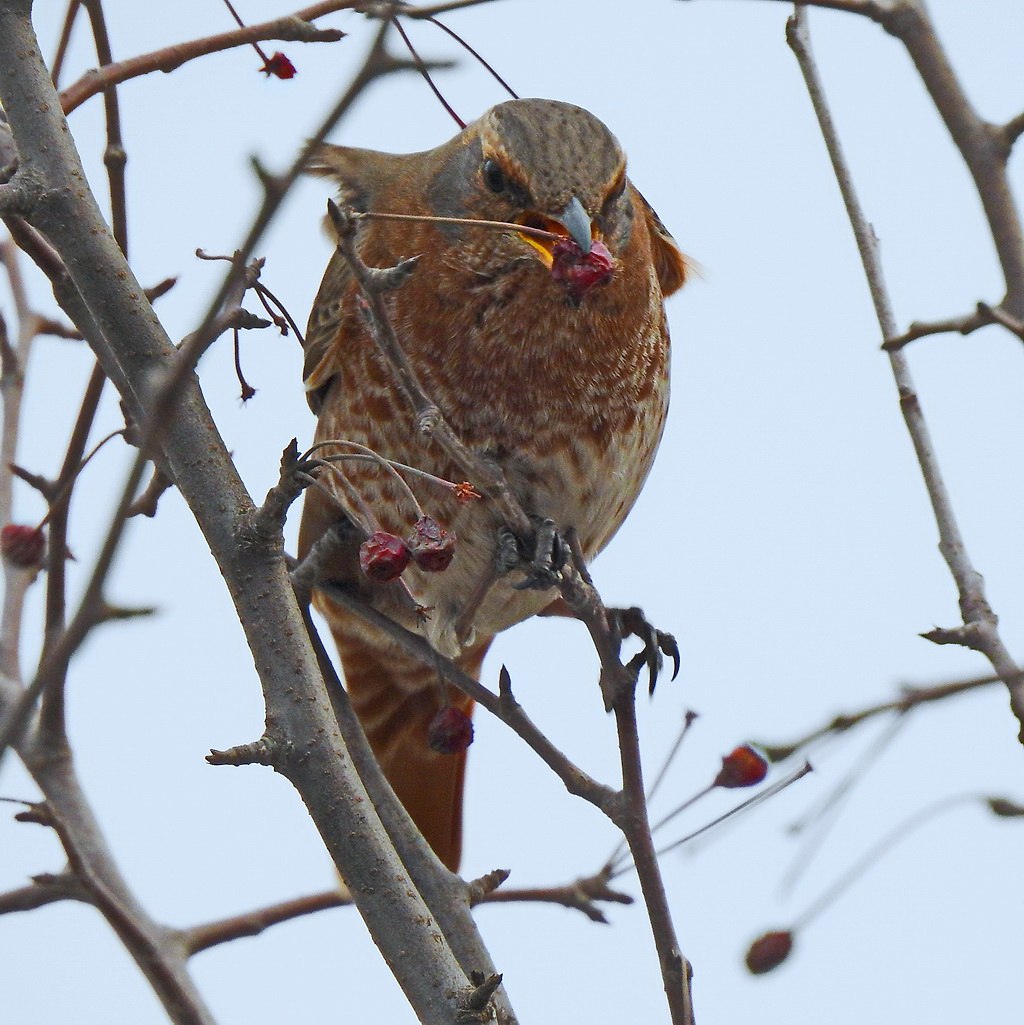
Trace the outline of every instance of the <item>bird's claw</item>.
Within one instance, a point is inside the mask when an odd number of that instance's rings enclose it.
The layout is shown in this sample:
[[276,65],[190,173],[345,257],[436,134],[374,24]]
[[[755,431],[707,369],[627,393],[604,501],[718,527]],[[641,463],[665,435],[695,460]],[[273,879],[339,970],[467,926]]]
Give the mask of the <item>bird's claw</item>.
[[570,548],[560,535],[554,522],[549,519],[538,519],[533,537],[525,541],[506,527],[499,531],[495,564],[498,575],[504,575],[516,569],[524,570],[525,579],[513,585],[515,590],[546,590],[558,585],[560,571],[571,557]]
[[663,655],[671,656],[673,663],[672,679],[676,679],[680,666],[680,655],[678,645],[673,635],[659,630],[648,621],[639,607],[622,609],[607,609],[609,624],[618,642],[629,636],[637,637],[643,644],[643,648],[626,663],[625,668],[636,677],[643,666],[647,666],[649,681],[649,693],[653,694],[658,677],[663,667]]
[[517,590],[547,590],[558,585],[560,571],[570,557],[569,547],[561,537],[553,520],[544,518],[538,521],[533,541],[533,552],[528,556],[521,556],[518,563],[525,566],[526,578],[512,587]]

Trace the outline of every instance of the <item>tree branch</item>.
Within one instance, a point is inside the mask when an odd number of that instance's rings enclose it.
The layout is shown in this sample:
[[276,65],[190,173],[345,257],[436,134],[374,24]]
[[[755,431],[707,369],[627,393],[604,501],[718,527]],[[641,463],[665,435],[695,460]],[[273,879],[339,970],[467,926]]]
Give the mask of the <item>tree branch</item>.
[[[271,543],[249,529],[254,509],[219,437],[193,375],[183,375],[174,417],[166,419],[160,439],[169,472],[195,515],[227,583],[259,671],[274,736],[284,754],[275,767],[299,789],[378,944],[422,1022],[450,1025],[468,976],[437,932],[431,908],[414,892],[344,748],[286,571],[280,538]],[[123,256],[108,232],[88,186],[31,29],[28,0],[6,0],[0,6],[0,66],[19,67],[19,75],[0,77],[0,97],[19,143],[23,175],[40,183],[32,213],[33,222],[58,250],[76,290],[98,330],[97,348],[137,422],[147,423],[152,413],[151,380],[165,381],[179,373],[181,359],[160,326]],[[338,117],[368,82],[396,64],[383,56],[381,33],[355,84],[335,108]],[[272,201],[266,202],[249,236],[257,239],[280,197],[277,189]],[[207,321],[211,324],[224,299],[218,294]],[[265,629],[271,619],[278,629]]]
[[332,42],[340,40],[346,34],[336,29],[319,29],[309,23],[315,19],[336,11],[352,7],[352,3],[339,0],[325,0],[278,19],[175,45],[115,63],[109,63],[88,73],[60,93],[60,101],[64,113],[69,114],[95,95],[125,81],[158,71],[170,73],[186,63],[199,57],[267,40],[310,42]]
[[[941,551],[957,586],[963,623],[958,642],[983,653],[1008,688],[1011,707],[1021,727],[1019,737],[1024,744],[1024,678],[999,636],[996,617],[985,596],[983,579],[970,561],[940,468],[907,361],[902,352],[889,352],[888,356],[899,395],[900,407],[915,450],[939,530]],[[799,7],[787,24],[787,38],[799,63],[826,144],[854,232],[883,337],[895,337],[895,321],[878,254],[876,237],[862,210],[811,52],[805,11]],[[934,40],[927,47],[938,49]]]
[[922,705],[937,702],[1000,682],[1000,676],[991,675],[925,687],[913,686],[904,687],[899,697],[891,700],[874,704],[852,712],[838,713],[825,723],[792,742],[769,744],[758,741],[757,746],[773,762],[782,761],[800,750],[829,735],[844,733],[880,715],[893,713],[900,714]]

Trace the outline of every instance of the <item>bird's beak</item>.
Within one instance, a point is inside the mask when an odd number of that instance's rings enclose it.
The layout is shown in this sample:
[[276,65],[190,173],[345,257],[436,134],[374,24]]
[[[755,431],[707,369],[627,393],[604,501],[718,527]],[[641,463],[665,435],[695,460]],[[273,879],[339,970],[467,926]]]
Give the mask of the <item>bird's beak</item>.
[[[583,205],[574,195],[564,209],[554,217],[533,212],[529,212],[519,219],[524,226],[542,229],[553,233],[567,239],[571,239],[577,244],[584,255],[589,254],[591,250],[593,230],[592,222]],[[556,243],[549,239],[536,237],[525,233],[519,236],[535,249],[546,266],[550,268],[553,262],[553,248]]]
[[585,254],[589,253],[591,248],[592,226],[591,220],[584,207],[577,197],[573,196],[570,201],[557,219]]

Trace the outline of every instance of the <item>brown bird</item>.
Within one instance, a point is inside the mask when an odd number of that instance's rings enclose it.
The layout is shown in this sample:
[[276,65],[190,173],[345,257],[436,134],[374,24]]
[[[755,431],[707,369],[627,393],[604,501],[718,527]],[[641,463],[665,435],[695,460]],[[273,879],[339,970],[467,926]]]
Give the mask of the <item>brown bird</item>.
[[[669,339],[662,299],[683,285],[687,263],[657,215],[627,179],[625,154],[605,124],[581,107],[551,100],[525,99],[501,103],[434,151],[400,155],[325,145],[310,170],[338,182],[343,202],[361,211],[493,220],[550,230],[558,240],[460,225],[369,220],[359,222],[356,244],[368,266],[389,267],[413,255],[420,258],[408,281],[387,296],[390,319],[421,384],[465,445],[499,465],[521,505],[533,517],[552,520],[561,535],[574,528],[588,561],[603,548],[622,523],[647,477],[664,428],[669,393]],[[418,514],[392,475],[371,462],[337,462],[350,486],[331,470],[306,497],[299,542],[300,557],[333,523],[352,521],[351,548],[331,566],[332,578],[426,638],[475,677],[494,634],[542,610],[553,598],[551,590],[515,588],[527,578],[520,568],[493,581],[502,525],[486,499],[462,504],[432,482],[410,475],[407,481],[425,510],[458,537],[454,562],[442,573],[428,573],[411,563],[398,582],[374,583],[359,571],[358,548],[368,532],[379,528],[405,538]],[[336,640],[349,694],[381,766],[401,801],[441,859],[454,870],[460,861],[465,750],[439,755],[428,743],[428,727],[442,708],[472,709],[462,694],[446,692],[436,670],[415,661],[321,593],[315,599]],[[316,298],[306,331],[304,376],[309,402],[318,417],[316,440],[358,442],[387,458],[457,482],[465,475],[415,425],[412,411],[373,341],[355,299],[356,285],[342,254],[334,253]]]

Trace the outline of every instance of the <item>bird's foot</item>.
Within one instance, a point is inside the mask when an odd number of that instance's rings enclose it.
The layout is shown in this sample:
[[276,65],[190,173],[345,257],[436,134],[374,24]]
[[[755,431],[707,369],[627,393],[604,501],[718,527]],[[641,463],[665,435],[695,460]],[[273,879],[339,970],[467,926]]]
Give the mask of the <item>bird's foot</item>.
[[535,520],[535,531],[530,542],[525,542],[510,531],[504,529],[499,536],[498,566],[501,572],[505,573],[517,568],[523,569],[526,575],[524,580],[512,586],[517,590],[546,590],[558,586],[561,571],[571,557],[569,546],[561,537],[553,520],[547,518]]
[[617,643],[621,644],[624,639],[631,636],[638,638],[644,647],[623,665],[636,679],[642,667],[647,666],[649,682],[649,693],[653,693],[659,675],[663,667],[663,655],[671,656],[673,663],[672,680],[677,676],[680,666],[680,655],[678,645],[673,635],[657,629],[648,621],[639,607],[624,608],[610,608],[606,610],[609,626]]

